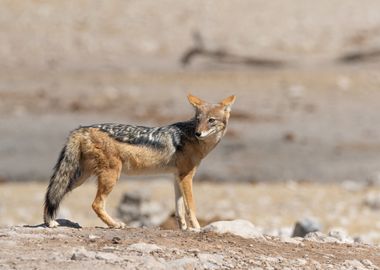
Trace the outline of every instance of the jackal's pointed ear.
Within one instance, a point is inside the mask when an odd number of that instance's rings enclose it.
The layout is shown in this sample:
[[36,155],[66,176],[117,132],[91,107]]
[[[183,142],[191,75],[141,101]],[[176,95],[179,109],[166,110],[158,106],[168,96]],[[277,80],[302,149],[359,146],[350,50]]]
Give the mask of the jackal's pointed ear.
[[223,106],[224,106],[226,111],[230,111],[231,109],[232,104],[235,102],[236,96],[234,95],[232,95],[228,97],[219,103]]
[[190,94],[189,93],[188,98],[189,103],[195,107],[198,107],[204,104],[205,102],[199,98]]

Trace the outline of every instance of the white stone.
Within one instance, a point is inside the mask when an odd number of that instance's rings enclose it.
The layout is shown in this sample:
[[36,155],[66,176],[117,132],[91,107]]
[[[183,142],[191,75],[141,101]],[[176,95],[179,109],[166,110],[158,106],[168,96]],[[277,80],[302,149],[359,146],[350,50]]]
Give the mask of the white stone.
[[154,244],[149,244],[141,242],[140,243],[136,243],[129,246],[128,245],[128,250],[133,251],[135,251],[143,253],[148,253],[156,251],[162,250],[162,248]]
[[246,238],[254,238],[263,237],[261,229],[256,227],[250,222],[246,220],[234,220],[232,221],[220,221],[214,222],[202,228],[202,231],[207,232],[214,232],[223,234],[224,233],[229,233]]
[[74,248],[73,253],[71,257],[71,260],[81,260],[94,259],[96,254],[95,252],[89,251],[85,249],[85,247],[81,246],[83,247]]
[[188,269],[195,269],[195,267],[198,263],[198,259],[190,257],[185,257],[183,258],[171,261],[166,264],[168,270],[169,269],[177,270]]
[[117,257],[117,255],[113,253],[103,252],[98,252],[95,254],[95,258],[99,260],[112,261],[119,261],[120,259],[118,255]]
[[305,238],[306,239],[310,241],[318,242],[323,243],[335,243],[339,241],[337,239],[326,235],[320,232],[311,232],[306,235]]
[[222,255],[216,254],[212,254],[200,253],[202,254],[198,254],[197,256],[204,267],[204,268],[209,269],[214,269],[218,268],[223,265],[223,261],[224,257]]
[[349,237],[347,233],[344,229],[340,228],[336,228],[332,230],[328,233],[328,236],[332,237],[336,239],[340,242],[345,243],[349,243],[349,244],[354,242],[354,240],[350,237]]

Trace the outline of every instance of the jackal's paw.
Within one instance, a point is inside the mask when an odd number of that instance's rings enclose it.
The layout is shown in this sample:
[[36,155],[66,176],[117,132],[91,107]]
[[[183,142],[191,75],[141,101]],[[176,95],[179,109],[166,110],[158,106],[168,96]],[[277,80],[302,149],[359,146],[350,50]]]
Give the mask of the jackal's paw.
[[109,228],[120,229],[122,229],[126,227],[126,224],[122,222],[115,222],[115,224],[109,226]]
[[178,222],[178,225],[181,230],[187,230],[188,228],[186,222],[181,223],[183,222]]
[[46,225],[47,225],[47,227],[51,228],[55,228],[59,226],[59,223],[58,222],[54,220],[50,220]]

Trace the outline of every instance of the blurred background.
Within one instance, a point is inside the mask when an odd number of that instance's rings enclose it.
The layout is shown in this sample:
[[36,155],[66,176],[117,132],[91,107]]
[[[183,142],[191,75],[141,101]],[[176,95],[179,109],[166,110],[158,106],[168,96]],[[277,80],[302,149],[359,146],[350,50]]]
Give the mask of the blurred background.
[[[147,125],[163,125],[191,118],[193,113],[185,94],[192,93],[208,101],[216,102],[231,94],[238,95],[233,110],[228,133],[222,142],[203,163],[196,177],[200,212],[205,218],[246,218],[265,228],[284,228],[300,218],[314,216],[327,228],[340,226],[355,234],[372,234],[380,229],[380,183],[380,3],[375,0],[320,0],[284,0],[280,1],[248,0],[181,1],[171,0],[149,1],[125,0],[91,1],[87,0],[43,1],[0,0],[0,7],[0,205],[1,224],[39,222],[43,195],[53,166],[70,130],[93,123],[114,122]],[[121,182],[120,194],[110,203],[116,210],[122,191],[147,189],[172,208],[170,177],[159,176],[160,180],[150,177]],[[63,217],[83,220],[84,225],[99,224],[90,208],[95,186],[92,182],[81,196],[72,194],[66,203],[75,205],[61,210]],[[222,211],[202,195],[203,187],[208,194],[220,192]],[[75,213],[79,196],[87,212]],[[169,196],[158,196],[163,189]]]

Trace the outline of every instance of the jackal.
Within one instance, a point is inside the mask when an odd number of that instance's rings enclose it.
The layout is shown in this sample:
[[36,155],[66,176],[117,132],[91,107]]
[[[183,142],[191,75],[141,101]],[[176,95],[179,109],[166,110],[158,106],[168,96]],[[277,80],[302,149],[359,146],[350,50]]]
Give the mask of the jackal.
[[97,124],[89,126],[83,126],[71,132],[65,145],[61,151],[48,187],[45,198],[44,211],[44,222],[49,227],[55,227],[59,225],[54,219],[59,206],[65,194],[79,186],[91,176],[96,176],[98,185],[97,191],[92,207],[99,218],[111,228],[123,228],[125,224],[116,221],[108,215],[105,209],[106,198],[110,193],[118,180],[122,171],[128,175],[159,173],[171,173],[175,175],[174,183],[176,215],[180,229],[196,228],[200,227],[195,214],[195,205],[193,197],[192,184],[194,174],[202,159],[218,144],[225,133],[230,114],[231,106],[235,100],[235,96],[231,96],[216,104],[208,103],[192,95],[188,95],[188,100],[195,108],[195,115],[191,120],[160,127],[148,127],[118,124]]

